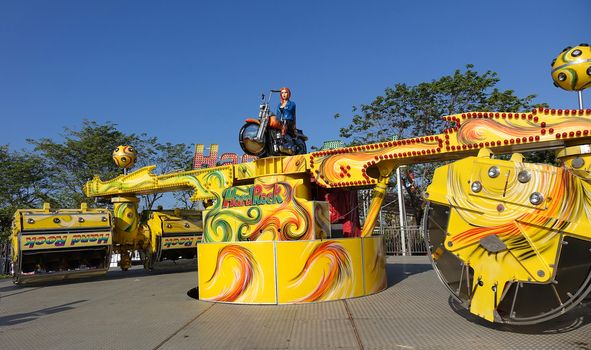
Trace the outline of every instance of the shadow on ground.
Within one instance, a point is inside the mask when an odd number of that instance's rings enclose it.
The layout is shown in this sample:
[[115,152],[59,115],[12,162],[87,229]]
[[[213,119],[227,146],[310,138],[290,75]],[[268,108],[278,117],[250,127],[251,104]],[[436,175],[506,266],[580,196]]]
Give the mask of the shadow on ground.
[[[529,334],[556,334],[569,332],[577,329],[591,322],[591,303],[582,304],[572,309],[566,313],[554,319],[537,324],[529,325],[517,325],[498,323],[491,323],[483,319],[472,314],[454,298],[450,296],[448,302],[453,311],[470,321],[487,328],[514,333]],[[591,343],[585,345],[591,349]]]
[[188,296],[194,299],[199,300],[199,292],[198,288],[191,288],[187,293]]
[[410,276],[417,274],[422,273],[426,271],[432,270],[432,265],[428,263],[405,263],[391,262],[386,264],[386,270],[388,282],[388,288],[400,282]]
[[35,311],[30,312],[11,315],[0,316],[0,327],[5,326],[9,326],[29,322],[35,320],[40,317],[74,309],[72,305],[82,303],[88,300],[79,300],[68,303],[56,306],[50,307]]
[[[141,267],[137,267],[126,271],[118,270],[111,270],[105,275],[80,278],[69,278],[52,281],[34,282],[18,285],[10,284],[0,288],[0,293],[9,293],[7,294],[2,296],[8,296],[44,287],[48,287],[58,285],[62,285],[84,283],[90,283],[99,281],[124,279],[131,278],[137,278],[147,276],[175,273],[192,272],[197,272],[196,268],[188,268],[184,267],[174,268],[168,268],[164,270],[152,271],[145,270]],[[10,292],[16,291],[18,293],[10,293]]]

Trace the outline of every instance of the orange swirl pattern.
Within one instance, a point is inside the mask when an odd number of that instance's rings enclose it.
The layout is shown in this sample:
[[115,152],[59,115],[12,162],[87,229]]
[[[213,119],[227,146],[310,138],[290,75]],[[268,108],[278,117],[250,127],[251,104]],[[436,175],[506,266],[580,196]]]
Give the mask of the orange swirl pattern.
[[495,138],[507,139],[521,137],[527,137],[539,135],[539,126],[529,121],[525,126],[523,126],[508,120],[482,119],[474,119],[467,123],[463,124],[458,131],[457,138],[460,143],[465,144],[471,144],[478,143]]
[[323,272],[322,277],[313,291],[295,302],[311,302],[334,297],[332,294],[343,287],[353,275],[351,258],[345,248],[336,242],[325,241],[317,246],[308,257],[300,273],[291,280],[296,286],[306,280],[313,267],[318,266],[320,259],[328,259],[329,263],[327,269]]
[[232,284],[226,287],[216,296],[209,299],[211,300],[229,302],[235,301],[250,287],[254,284],[259,269],[256,261],[252,253],[247,248],[235,245],[227,245],[219,251],[217,258],[216,266],[212,275],[207,282],[214,284],[225,277],[221,273],[222,266],[230,259],[234,260],[238,263],[236,268],[233,271],[234,279]]
[[279,182],[275,184],[263,185],[267,190],[271,189],[276,185],[281,186],[285,200],[277,208],[266,214],[260,222],[252,229],[250,234],[244,234],[241,238],[253,241],[259,239],[259,237],[268,232],[272,232],[274,239],[281,240],[308,240],[313,238],[312,223],[312,216],[301,204],[294,196],[292,187],[286,182]]
[[376,144],[356,146],[313,153],[309,155],[309,165],[312,175],[321,186],[328,187],[359,186],[377,184],[376,180],[371,178],[367,173],[367,168],[382,161],[402,157],[407,157],[435,154],[440,152],[443,142],[439,136],[432,136],[398,141],[393,141]]

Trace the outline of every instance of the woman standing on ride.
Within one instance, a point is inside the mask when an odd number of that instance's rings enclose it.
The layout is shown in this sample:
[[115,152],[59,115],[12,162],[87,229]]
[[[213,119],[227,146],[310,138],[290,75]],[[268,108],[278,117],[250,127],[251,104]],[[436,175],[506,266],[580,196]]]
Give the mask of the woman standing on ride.
[[296,104],[290,100],[291,92],[289,88],[285,87],[280,89],[280,102],[277,108],[276,112],[276,116],[283,125],[282,132],[284,136],[286,132],[291,136],[295,136],[296,120]]

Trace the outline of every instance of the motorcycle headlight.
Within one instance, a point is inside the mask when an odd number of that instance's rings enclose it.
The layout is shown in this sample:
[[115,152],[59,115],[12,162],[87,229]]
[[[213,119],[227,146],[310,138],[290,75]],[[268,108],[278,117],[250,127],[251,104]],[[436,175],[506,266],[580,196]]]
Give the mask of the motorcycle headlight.
[[259,127],[259,125],[255,123],[247,123],[241,130],[239,135],[239,139],[241,147],[245,153],[256,156],[260,155],[264,151],[265,145],[264,138],[261,142],[255,140]]

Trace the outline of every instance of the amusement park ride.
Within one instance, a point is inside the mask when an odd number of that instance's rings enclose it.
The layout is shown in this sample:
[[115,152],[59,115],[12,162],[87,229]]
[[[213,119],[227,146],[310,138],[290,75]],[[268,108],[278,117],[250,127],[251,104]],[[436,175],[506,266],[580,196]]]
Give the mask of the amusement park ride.
[[[17,210],[13,226],[12,245],[15,284],[107,273],[112,251],[122,255],[121,268],[129,269],[131,251],[140,251],[149,270],[162,264],[198,260],[198,287],[200,300],[234,303],[273,304],[303,303],[365,296],[387,288],[383,238],[372,234],[390,177],[399,166],[438,161],[453,161],[437,169],[424,197],[426,207],[422,225],[435,271],[449,290],[470,312],[494,323],[531,324],[554,318],[576,306],[591,292],[591,110],[538,109],[521,113],[495,112],[470,112],[442,117],[451,124],[442,134],[291,155],[270,154],[251,162],[156,175],[152,165],[105,181],[95,177],[83,187],[87,197],[111,198],[113,210],[87,208],[56,210],[50,208]],[[591,49],[587,44],[565,49],[553,63],[552,77],[559,87],[580,92],[591,85]],[[138,195],[192,189],[192,199],[211,203],[203,212],[174,210],[138,214]],[[330,209],[360,189],[373,189],[373,198],[362,228],[356,220],[350,220],[338,230]],[[562,166],[526,163],[521,152],[553,149]],[[252,121],[241,141],[244,150],[261,155],[262,139]],[[120,145],[113,156],[126,169],[134,164],[135,151]],[[512,153],[509,160],[496,159],[495,155]]]

